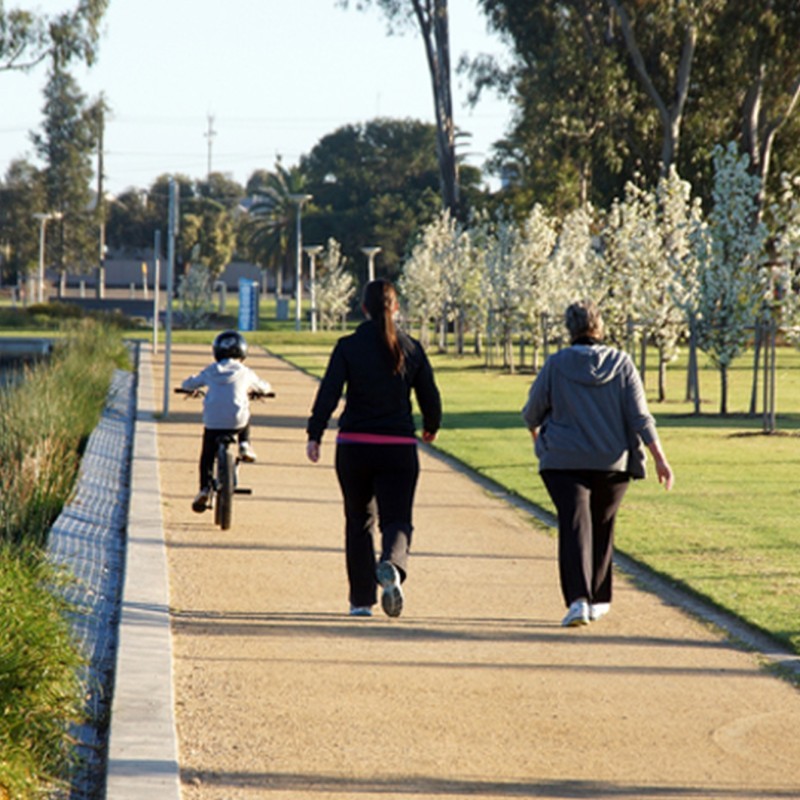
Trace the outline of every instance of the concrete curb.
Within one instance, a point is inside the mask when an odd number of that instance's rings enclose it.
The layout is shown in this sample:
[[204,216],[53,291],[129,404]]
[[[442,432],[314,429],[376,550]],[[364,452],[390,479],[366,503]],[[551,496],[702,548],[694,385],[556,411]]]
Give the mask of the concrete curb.
[[131,489],[125,574],[121,611],[116,678],[111,720],[107,780],[107,800],[139,800],[156,797],[160,800],[180,800],[180,784],[177,739],[173,707],[172,658],[167,567],[162,516],[151,352],[149,347],[141,346],[139,352],[137,407],[131,470]]

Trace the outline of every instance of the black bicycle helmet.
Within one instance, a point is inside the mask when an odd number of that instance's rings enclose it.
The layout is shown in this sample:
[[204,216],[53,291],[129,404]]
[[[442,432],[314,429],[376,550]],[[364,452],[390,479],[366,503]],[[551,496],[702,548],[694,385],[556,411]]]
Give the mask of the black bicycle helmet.
[[246,340],[239,331],[231,330],[226,330],[217,335],[213,343],[213,351],[216,361],[220,361],[233,358],[244,361],[246,357],[248,348]]

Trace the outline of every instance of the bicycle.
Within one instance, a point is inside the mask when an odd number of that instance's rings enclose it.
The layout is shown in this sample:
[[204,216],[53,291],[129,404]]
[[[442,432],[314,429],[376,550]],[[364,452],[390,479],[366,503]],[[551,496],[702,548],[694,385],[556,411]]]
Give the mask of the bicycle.
[[[223,530],[228,530],[231,526],[233,510],[233,498],[235,494],[252,494],[252,489],[239,486],[238,479],[238,468],[243,458],[231,451],[231,446],[237,444],[237,436],[235,432],[224,431],[216,439],[216,450],[214,470],[207,507],[214,509],[214,522]],[[189,390],[178,387],[174,392],[192,397],[203,397],[206,393],[201,389]],[[250,399],[254,400],[275,397],[275,393],[250,392]]]

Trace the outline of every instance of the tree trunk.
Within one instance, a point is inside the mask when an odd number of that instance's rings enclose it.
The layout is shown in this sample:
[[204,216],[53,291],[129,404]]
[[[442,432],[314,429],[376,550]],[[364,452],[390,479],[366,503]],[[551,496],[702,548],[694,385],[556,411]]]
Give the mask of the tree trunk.
[[720,365],[720,414],[724,416],[728,414],[728,370],[726,365]]
[[753,417],[757,412],[757,402],[760,360],[763,332],[763,328],[761,323],[757,322],[755,328],[753,373],[749,414]]
[[666,401],[667,366],[667,359],[666,359],[663,347],[662,346],[659,350],[658,383],[658,402],[662,402]]
[[690,332],[689,355],[687,371],[687,378],[686,401],[694,403],[694,414],[698,415],[700,410],[699,371],[698,366],[696,336],[696,321],[693,315],[690,321]]
[[465,322],[463,309],[459,309],[456,319],[455,325],[456,325],[455,333],[456,341],[456,354],[463,357],[464,351],[464,336]]
[[437,133],[437,153],[439,161],[443,207],[450,212],[454,219],[460,218],[460,206],[455,145],[455,129],[452,98],[449,31],[449,16],[447,0],[433,0],[431,12],[429,2],[413,0],[413,6],[423,38],[432,86]]
[[796,77],[789,92],[790,98],[785,108],[771,115],[762,107],[765,75],[765,68],[762,63],[758,74],[747,92],[742,109],[742,130],[743,146],[750,158],[751,172],[761,177],[761,187],[758,198],[759,202],[758,221],[762,218],[765,195],[765,188],[769,172],[772,148],[778,131],[789,118],[800,100],[800,76]]
[[692,65],[697,39],[697,28],[693,22],[686,27],[684,42],[678,66],[673,105],[667,106],[651,79],[647,66],[638,45],[629,16],[619,0],[608,0],[609,5],[618,17],[627,49],[644,90],[653,102],[661,120],[663,132],[660,171],[662,176],[666,176],[677,155],[679,144],[683,113],[689,90]]

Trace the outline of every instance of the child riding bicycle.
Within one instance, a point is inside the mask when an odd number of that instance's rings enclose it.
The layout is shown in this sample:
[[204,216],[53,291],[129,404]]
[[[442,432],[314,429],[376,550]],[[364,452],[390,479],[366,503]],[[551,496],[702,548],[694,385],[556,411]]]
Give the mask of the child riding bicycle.
[[248,346],[242,334],[234,330],[226,330],[216,336],[212,346],[215,361],[200,372],[184,380],[180,387],[185,390],[194,391],[206,386],[203,408],[203,420],[204,428],[199,468],[200,490],[192,503],[192,509],[199,514],[208,509],[212,483],[216,443],[219,436],[226,433],[238,435],[239,459],[249,463],[256,461],[256,455],[250,444],[250,393],[267,394],[272,391],[271,385],[242,363],[246,358]]

